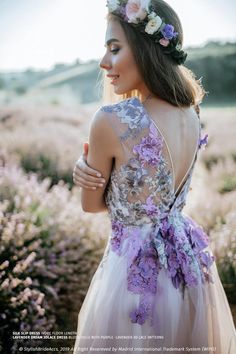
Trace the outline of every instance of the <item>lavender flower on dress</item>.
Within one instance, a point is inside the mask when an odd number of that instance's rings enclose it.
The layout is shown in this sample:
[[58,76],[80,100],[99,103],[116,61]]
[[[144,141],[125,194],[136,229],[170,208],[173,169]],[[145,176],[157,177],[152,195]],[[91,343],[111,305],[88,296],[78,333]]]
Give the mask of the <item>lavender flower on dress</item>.
[[148,216],[155,216],[159,214],[159,210],[157,206],[153,203],[152,196],[149,196],[146,201],[146,204],[143,204],[143,207],[146,212]]
[[124,228],[122,223],[118,221],[112,221],[112,225],[111,223],[112,229],[111,246],[112,250],[117,253],[120,254],[122,243],[122,241],[125,236]]
[[144,292],[155,294],[156,290],[156,285],[158,270],[157,255],[155,249],[151,248],[150,250],[140,251],[137,257],[131,265],[128,271],[128,290],[132,292],[137,294],[141,294]]
[[174,32],[174,27],[172,25],[168,24],[166,24],[162,30],[161,31],[161,32],[165,39],[170,40],[174,37],[176,37],[178,34],[178,32]]
[[204,251],[206,252],[201,252],[200,254],[200,258],[202,265],[204,265],[208,270],[209,268],[213,263],[215,259],[215,257],[210,255],[208,251]]
[[193,247],[193,250],[196,252],[194,253],[198,253],[209,245],[209,240],[206,234],[199,228],[195,226],[196,227],[190,227],[191,242]]
[[132,323],[137,323],[141,325],[144,324],[145,321],[148,316],[148,313],[145,306],[142,303],[138,308],[130,312],[129,316],[131,320]]
[[137,227],[136,229],[132,230],[132,233],[128,240],[127,245],[128,267],[129,266],[130,266],[135,258],[137,257],[140,250],[143,247],[142,242],[140,235],[140,231]]
[[144,164],[148,164],[153,167],[157,167],[161,158],[161,155],[163,143],[163,138],[159,136],[158,132],[156,128],[152,122],[150,125],[150,131],[148,136],[143,138],[140,144],[134,146],[133,151],[137,155],[141,162],[142,166],[146,165]]

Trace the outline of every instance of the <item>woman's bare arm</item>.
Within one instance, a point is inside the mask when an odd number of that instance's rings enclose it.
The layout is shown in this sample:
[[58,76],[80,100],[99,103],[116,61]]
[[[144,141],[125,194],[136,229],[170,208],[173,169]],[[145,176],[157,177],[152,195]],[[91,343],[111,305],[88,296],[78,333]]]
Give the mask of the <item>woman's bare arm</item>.
[[87,160],[89,166],[94,169],[100,171],[105,180],[104,186],[95,190],[89,190],[85,188],[82,188],[81,198],[81,202],[83,210],[89,212],[98,212],[106,210],[106,206],[104,198],[104,193],[111,174],[112,167],[114,159],[115,159],[117,150],[120,148],[120,142],[112,128],[110,123],[108,114],[101,111],[97,111],[93,119],[90,129],[89,144],[89,148]]
[[73,180],[75,184],[76,185],[82,188],[85,188],[91,190],[95,190],[96,188],[100,188],[104,186],[105,180],[102,176],[100,171],[97,170],[88,165],[87,160],[89,145],[87,142],[83,145],[84,149],[83,153],[77,161],[74,168],[73,175]]

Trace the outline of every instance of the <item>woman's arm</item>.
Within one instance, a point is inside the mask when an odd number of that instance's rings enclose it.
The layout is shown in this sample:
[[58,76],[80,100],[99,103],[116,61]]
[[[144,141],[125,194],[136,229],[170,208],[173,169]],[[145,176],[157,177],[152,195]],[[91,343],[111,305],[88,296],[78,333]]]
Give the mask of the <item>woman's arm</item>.
[[93,118],[92,123],[90,128],[89,143],[89,148],[87,160],[89,166],[101,172],[102,175],[105,180],[104,186],[96,190],[89,190],[82,187],[81,200],[82,207],[84,211],[94,213],[104,211],[106,210],[106,206],[104,198],[104,192],[110,177],[111,172],[114,159],[115,159],[120,146],[119,140],[113,130],[109,121],[109,117],[106,112],[98,111]]
[[83,153],[76,162],[75,165],[73,172],[73,181],[75,185],[84,188],[92,190],[94,190],[97,188],[103,187],[105,180],[102,176],[100,172],[92,168],[87,163],[87,158],[89,146],[88,142],[85,142],[83,145],[84,150]]

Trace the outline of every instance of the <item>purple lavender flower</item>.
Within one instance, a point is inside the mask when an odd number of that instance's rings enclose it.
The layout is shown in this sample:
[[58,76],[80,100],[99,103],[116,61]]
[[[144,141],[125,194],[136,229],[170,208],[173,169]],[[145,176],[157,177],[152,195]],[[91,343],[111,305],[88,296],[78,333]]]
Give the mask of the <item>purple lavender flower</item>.
[[178,269],[179,265],[179,263],[177,257],[176,252],[173,252],[169,255],[168,260],[168,264],[170,268],[169,271],[170,269],[171,275],[172,273],[173,271],[175,275],[175,270]]
[[185,281],[188,286],[193,287],[197,285],[198,285],[199,281],[198,282],[198,278],[195,271],[191,270],[190,269],[188,273],[184,275],[185,277]]
[[151,253],[147,252],[140,252],[139,256],[136,259],[131,265],[128,271],[128,290],[129,290],[137,294],[146,293],[151,293],[156,294],[156,284],[158,271],[157,266],[156,252],[153,248]]
[[207,235],[199,228],[193,227],[195,228],[190,229],[190,232],[191,242],[193,246],[194,252],[197,253],[205,248],[209,245],[209,241]]
[[183,249],[179,249],[181,250],[178,250],[177,255],[178,260],[180,264],[184,265],[187,264],[188,258],[188,257],[186,253]]
[[204,138],[201,139],[200,137],[199,142],[199,148],[203,147],[202,146],[203,144],[204,148],[205,150],[205,148],[208,143],[208,135],[207,133],[204,137]]
[[163,234],[164,235],[166,234],[169,228],[169,226],[168,219],[166,218],[164,219],[163,219],[160,227],[161,231]]
[[129,315],[130,318],[132,323],[137,323],[141,325],[144,324],[145,321],[148,315],[147,311],[144,305],[141,304],[138,308],[130,312]]
[[154,216],[159,214],[159,210],[157,206],[153,203],[152,198],[152,196],[149,196],[146,201],[146,204],[143,205],[143,207],[146,212],[148,216]]
[[178,289],[180,285],[180,284],[184,282],[183,276],[178,272],[177,271],[175,275],[171,277],[172,283],[176,289]]
[[178,32],[174,32],[174,28],[173,25],[167,24],[166,24],[162,30],[161,31],[161,32],[165,39],[170,40],[174,37],[176,37],[178,34]]
[[111,223],[112,229],[111,243],[111,247],[113,251],[119,254],[120,252],[122,241],[125,235],[123,224],[118,221],[114,221],[114,219]]
[[118,253],[120,252],[121,244],[121,239],[117,237],[112,237],[111,240],[111,248],[114,252]]
[[116,220],[117,221],[112,220],[111,224],[112,230],[114,235],[118,236],[122,236],[123,234],[123,224],[120,222]]
[[210,255],[208,251],[204,251],[206,252],[201,252],[200,255],[200,259],[202,264],[207,268],[208,268],[213,264],[215,257]]
[[143,247],[142,242],[142,238],[141,240],[140,234],[138,229],[134,229],[133,228],[132,233],[131,237],[130,235],[127,243],[127,247],[128,265],[130,266],[135,258],[137,257],[139,253],[141,248]]
[[158,135],[157,130],[153,124],[151,124],[150,127],[150,132],[148,136],[143,138],[140,144],[134,146],[133,151],[135,153],[139,155],[139,158],[141,162],[141,163],[143,167],[146,163],[154,167],[156,167],[159,163],[161,156],[163,141]]

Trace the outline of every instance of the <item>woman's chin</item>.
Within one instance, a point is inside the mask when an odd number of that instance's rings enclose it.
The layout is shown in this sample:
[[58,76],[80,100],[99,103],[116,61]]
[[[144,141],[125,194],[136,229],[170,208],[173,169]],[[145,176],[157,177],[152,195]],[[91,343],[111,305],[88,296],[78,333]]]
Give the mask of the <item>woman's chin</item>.
[[130,90],[124,89],[120,88],[122,87],[114,86],[114,93],[118,95],[122,95],[127,94],[131,91]]

